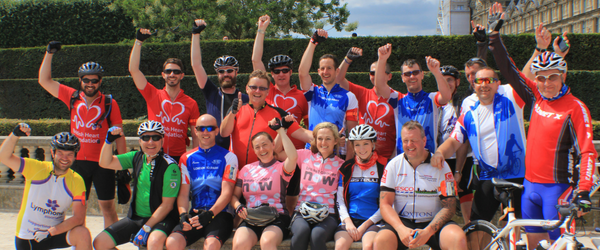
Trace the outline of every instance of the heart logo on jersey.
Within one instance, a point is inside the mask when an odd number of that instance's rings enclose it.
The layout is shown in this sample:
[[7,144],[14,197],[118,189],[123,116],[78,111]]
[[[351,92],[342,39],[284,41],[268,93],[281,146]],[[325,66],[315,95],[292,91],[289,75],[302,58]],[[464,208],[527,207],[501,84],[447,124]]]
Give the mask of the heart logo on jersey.
[[[291,114],[290,110],[291,110],[297,106],[297,100],[293,97],[286,97],[279,94],[276,94],[274,98],[275,107],[276,106],[280,108],[285,109],[285,111]],[[283,107],[286,107],[288,102],[287,100],[291,100],[293,103],[293,105],[286,109]],[[282,99],[282,102],[280,103],[276,100],[278,100],[278,97]],[[294,118],[298,119],[299,118],[294,115]]]
[[[157,115],[155,115],[159,118],[161,118],[161,122],[162,122],[164,126],[166,122],[173,122],[177,124],[178,126],[186,122],[182,120],[178,117],[185,112],[185,107],[182,103],[178,102],[172,102],[169,100],[163,100],[161,104],[162,112]],[[172,117],[169,117],[169,114],[175,113],[172,111],[176,110],[177,107],[181,108],[180,109],[179,113],[178,113]],[[171,112],[167,112],[167,110],[169,111]]]
[[[367,111],[364,116],[363,119],[364,119],[366,124],[373,124],[378,126],[382,128],[390,125],[382,121],[382,120],[390,111],[390,109],[389,104],[383,102],[379,103],[376,102],[372,100],[367,103]],[[377,111],[379,106],[384,106],[386,110],[384,114],[380,116],[376,119],[374,119],[372,114],[370,113],[373,107],[374,109],[375,114],[377,117]]]
[[[86,107],[85,103],[82,102],[77,106],[76,111],[77,115],[74,116],[73,121],[76,125],[76,129],[78,129],[81,127],[91,128],[93,123],[96,121],[101,114],[101,110],[99,106],[95,105],[92,105],[88,110]],[[86,123],[85,122],[82,117],[81,112],[81,108],[87,109],[86,118],[90,111],[94,110],[96,111],[96,115]],[[95,130],[98,128],[92,128]]]

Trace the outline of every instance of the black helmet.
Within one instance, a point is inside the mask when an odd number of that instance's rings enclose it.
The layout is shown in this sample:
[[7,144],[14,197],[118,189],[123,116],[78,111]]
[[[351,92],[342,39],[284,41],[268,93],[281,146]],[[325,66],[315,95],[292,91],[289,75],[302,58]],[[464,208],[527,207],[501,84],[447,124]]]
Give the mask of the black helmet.
[[69,151],[73,151],[76,153],[79,151],[80,147],[80,142],[78,138],[76,136],[69,132],[62,132],[53,136],[51,142],[51,147],[54,152],[57,149],[65,150]]
[[271,71],[272,70],[277,67],[282,66],[287,66],[292,69],[293,61],[289,56],[285,55],[278,55],[273,57],[269,60],[268,67]]
[[98,77],[102,77],[104,70],[102,66],[95,62],[88,62],[86,63],[85,63],[80,67],[78,71],[78,75],[80,78],[86,75],[98,75]]
[[460,73],[458,70],[458,69],[453,66],[449,65],[445,65],[440,68],[442,75],[446,76],[446,75],[454,77],[456,79],[458,79],[460,77]]
[[224,55],[224,56],[217,58],[214,63],[214,69],[216,70],[221,67],[223,67],[230,66],[235,68],[239,68],[239,64],[235,57],[227,55]]

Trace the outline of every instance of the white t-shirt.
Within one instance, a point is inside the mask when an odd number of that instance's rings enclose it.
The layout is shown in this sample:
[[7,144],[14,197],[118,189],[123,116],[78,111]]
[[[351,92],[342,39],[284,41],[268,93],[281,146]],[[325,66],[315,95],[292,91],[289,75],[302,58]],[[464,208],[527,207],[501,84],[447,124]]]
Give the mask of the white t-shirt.
[[478,127],[479,125],[479,134],[482,135],[479,142],[481,146],[481,154],[483,158],[488,164],[492,166],[497,167],[498,163],[498,146],[494,123],[493,104],[486,105],[480,104],[481,108],[477,110],[479,117],[480,117]]

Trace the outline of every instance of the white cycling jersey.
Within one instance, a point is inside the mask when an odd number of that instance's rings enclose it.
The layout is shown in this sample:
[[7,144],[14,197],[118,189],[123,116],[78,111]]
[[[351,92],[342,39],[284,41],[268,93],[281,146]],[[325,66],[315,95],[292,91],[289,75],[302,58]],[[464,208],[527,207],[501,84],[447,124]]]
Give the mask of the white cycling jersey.
[[413,220],[418,223],[431,221],[441,209],[441,199],[456,196],[456,187],[453,175],[447,163],[445,161],[442,171],[430,165],[431,153],[424,162],[414,168],[406,158],[404,152],[391,160],[387,165],[382,177],[381,184],[381,191],[386,191],[395,192],[394,207],[395,211],[403,218]]

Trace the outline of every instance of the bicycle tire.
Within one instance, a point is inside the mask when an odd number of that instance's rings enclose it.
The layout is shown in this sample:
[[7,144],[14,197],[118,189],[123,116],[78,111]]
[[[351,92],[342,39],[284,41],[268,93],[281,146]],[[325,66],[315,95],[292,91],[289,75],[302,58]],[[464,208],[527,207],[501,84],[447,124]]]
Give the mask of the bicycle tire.
[[[490,222],[483,220],[475,220],[464,226],[463,229],[467,237],[467,243],[472,250],[474,245],[478,245],[480,250],[487,246],[491,240],[497,235],[500,230]],[[489,250],[507,250],[509,249],[505,238],[500,238],[490,246]],[[483,239],[478,238],[480,237],[475,238],[474,235],[477,232],[481,232],[485,234],[490,237],[482,237]],[[477,242],[474,241],[476,238]],[[470,235],[472,239],[470,239]]]
[[514,175],[518,175],[520,171],[521,167],[521,160],[520,158],[516,158],[514,162],[514,163],[511,174]]

